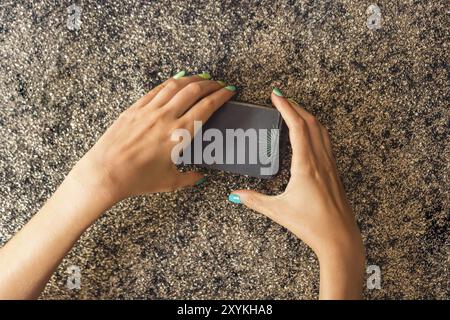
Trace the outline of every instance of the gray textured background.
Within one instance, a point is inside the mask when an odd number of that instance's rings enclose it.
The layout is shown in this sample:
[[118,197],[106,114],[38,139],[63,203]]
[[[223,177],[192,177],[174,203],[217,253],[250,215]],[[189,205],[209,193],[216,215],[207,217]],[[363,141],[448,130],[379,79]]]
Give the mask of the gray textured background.
[[[449,298],[448,234],[449,192],[449,71],[448,64],[449,10],[447,1],[378,1],[383,17],[382,28],[374,32],[366,27],[368,1],[93,1],[75,1],[83,8],[80,31],[69,31],[66,25],[68,2],[1,0],[0,6],[0,246],[20,229],[52,193],[72,166],[90,147],[120,112],[151,88],[181,69],[189,72],[208,71],[214,76],[238,87],[237,100],[268,104],[271,87],[276,86],[301,103],[329,128],[343,181],[363,234],[369,264],[380,265],[382,273],[382,290],[365,290],[366,298]],[[86,232],[55,273],[43,294],[42,298],[315,298],[318,292],[318,263],[313,253],[290,233],[254,212],[227,202],[227,194],[234,188],[251,187],[267,193],[280,193],[289,179],[289,148],[285,154],[280,176],[271,182],[210,171],[206,185],[186,191],[128,199],[110,210]],[[79,265],[82,270],[81,290],[68,290],[65,285],[68,265]]]

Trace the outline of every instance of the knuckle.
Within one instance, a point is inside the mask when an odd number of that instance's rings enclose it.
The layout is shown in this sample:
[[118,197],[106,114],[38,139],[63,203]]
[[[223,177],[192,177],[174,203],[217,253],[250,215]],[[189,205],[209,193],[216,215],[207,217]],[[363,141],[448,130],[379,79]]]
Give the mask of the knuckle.
[[197,83],[193,82],[195,83],[192,83],[188,84],[187,89],[194,95],[200,95],[202,91],[201,85]]
[[214,107],[215,105],[216,104],[214,99],[210,97],[207,97],[203,99],[203,106],[204,104],[205,108],[210,109]]
[[171,110],[168,108],[161,108],[159,111],[159,115],[158,113],[159,118],[164,119],[170,118],[172,114]]
[[170,108],[163,107],[155,111],[155,115],[157,119],[165,119],[169,118],[172,115],[171,110]]
[[184,118],[182,119],[178,119],[172,122],[170,126],[170,135],[173,135],[171,134],[180,130],[188,130],[190,133],[192,129],[193,131],[194,126],[194,122],[189,119]]
[[256,204],[256,200],[254,195],[250,193],[251,194],[247,194],[246,197],[246,201],[248,205],[254,205]]
[[128,109],[124,111],[119,115],[119,119],[123,121],[128,121],[133,119],[133,112],[129,109]]
[[177,90],[180,86],[180,83],[175,79],[170,79],[169,81],[168,79],[167,86],[166,84],[165,88],[171,91],[173,90]]
[[184,115],[183,117],[176,119],[173,122],[173,126],[177,128],[185,128],[188,124],[192,122],[193,124],[193,121],[189,115]]
[[309,125],[313,127],[319,127],[320,125],[320,124],[316,117],[311,115],[311,117],[310,115],[307,119],[308,126]]
[[257,200],[259,200],[255,195],[250,193],[246,195],[245,200],[246,205],[254,209],[255,210],[260,212],[263,211],[264,207],[262,206],[260,201]]
[[293,122],[294,126],[294,129],[298,132],[306,132],[307,128],[307,126],[306,122],[303,118],[299,117],[296,117]]

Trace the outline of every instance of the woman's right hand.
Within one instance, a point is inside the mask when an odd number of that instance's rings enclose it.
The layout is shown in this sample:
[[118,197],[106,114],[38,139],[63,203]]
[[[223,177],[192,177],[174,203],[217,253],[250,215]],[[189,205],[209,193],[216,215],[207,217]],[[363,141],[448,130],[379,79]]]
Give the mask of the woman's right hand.
[[273,103],[280,112],[288,127],[292,150],[291,178],[285,190],[281,195],[269,196],[250,190],[239,190],[232,193],[229,198],[232,202],[241,203],[265,215],[277,223],[285,227],[306,243],[318,256],[321,272],[320,298],[361,298],[362,282],[364,270],[364,251],[361,236],[338,175],[327,130],[314,117],[294,101],[283,97],[279,90],[274,90],[271,97]]

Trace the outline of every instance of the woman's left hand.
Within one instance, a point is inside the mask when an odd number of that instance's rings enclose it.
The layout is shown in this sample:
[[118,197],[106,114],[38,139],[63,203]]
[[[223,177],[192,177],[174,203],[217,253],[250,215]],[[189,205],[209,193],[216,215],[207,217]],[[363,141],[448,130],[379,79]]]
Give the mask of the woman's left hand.
[[186,77],[175,76],[152,90],[126,110],[120,116],[91,149],[74,167],[56,191],[40,210],[0,251],[0,299],[26,299],[38,297],[52,273],[83,232],[106,210],[120,200],[130,196],[170,190],[192,185],[202,178],[202,174],[194,172],[181,173],[177,171],[171,157],[172,149],[177,143],[170,138],[174,129],[188,129],[193,138],[195,120],[205,122],[210,115],[234,95],[234,88],[209,79],[208,74]]
[[105,195],[114,203],[131,196],[157,192],[170,191],[175,189],[194,185],[203,178],[203,174],[196,172],[180,173],[171,159],[171,152],[177,141],[172,141],[171,134],[176,129],[187,129],[194,136],[194,121],[201,121],[205,123],[210,116],[221,106],[234,95],[235,87],[231,86],[225,86],[220,82],[209,80],[209,74],[202,74],[185,77],[173,77],[152,90],[123,112],[86,155],[79,162],[74,168],[70,175],[85,184],[90,183],[95,190],[103,190]]

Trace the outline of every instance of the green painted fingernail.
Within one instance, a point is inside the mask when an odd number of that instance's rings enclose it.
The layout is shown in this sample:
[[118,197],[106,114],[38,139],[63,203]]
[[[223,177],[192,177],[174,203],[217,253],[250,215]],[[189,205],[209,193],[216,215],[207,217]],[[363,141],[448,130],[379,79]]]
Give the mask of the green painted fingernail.
[[236,87],[234,86],[227,86],[224,88],[230,91],[236,91]]
[[201,185],[202,184],[207,180],[205,179],[207,178],[203,177],[202,178],[198,180],[195,184],[197,186]]
[[211,75],[209,73],[206,72],[196,75],[205,80],[207,80],[211,79]]
[[175,79],[179,79],[185,76],[186,72],[184,70],[179,72],[172,77]]
[[228,200],[233,203],[237,204],[241,204],[240,196],[236,194],[231,194],[228,196]]
[[219,80],[216,82],[220,84],[218,85],[222,85],[220,86],[224,87],[226,86],[226,83],[223,81]]
[[283,97],[283,95],[279,89],[278,88],[274,88],[273,91],[274,94],[280,97]]

